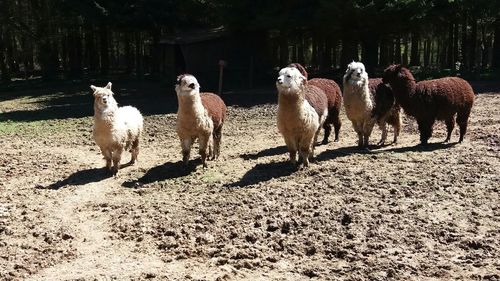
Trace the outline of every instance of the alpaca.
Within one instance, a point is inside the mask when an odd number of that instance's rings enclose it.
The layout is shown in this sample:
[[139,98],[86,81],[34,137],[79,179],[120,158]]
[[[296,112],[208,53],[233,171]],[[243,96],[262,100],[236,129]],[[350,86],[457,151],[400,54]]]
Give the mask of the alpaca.
[[[328,115],[323,125],[324,133],[324,137],[321,144],[327,144],[333,125],[334,129],[335,137],[334,141],[337,142],[339,141],[339,133],[341,126],[341,122],[339,114],[342,102],[342,93],[338,84],[334,81],[329,79],[319,78],[314,78],[307,81],[308,85],[313,85],[323,90],[326,95],[328,102]],[[293,63],[288,66],[297,68],[306,79],[308,78],[308,73],[302,65],[298,63]]]
[[377,117],[377,123],[382,132],[381,140],[379,141],[378,145],[384,145],[386,140],[388,131],[386,124],[390,124],[393,128],[394,132],[393,144],[396,144],[402,126],[401,109],[400,105],[395,100],[394,95],[390,87],[382,82],[382,78],[369,78],[369,87],[371,94],[374,98],[375,102],[375,106],[372,112],[372,115]]
[[93,91],[94,101],[94,117],[93,136],[96,143],[100,148],[103,155],[106,161],[106,168],[114,174],[118,173],[121,157],[123,150],[127,150],[131,152],[131,159],[129,164],[134,164],[137,159],[139,152],[139,143],[143,128],[143,118],[140,112],[136,108],[131,106],[119,107],[113,96],[112,88],[112,83],[110,82],[103,88],[92,85],[90,86]]
[[299,153],[299,162],[306,168],[309,164],[309,159],[312,159],[314,155],[314,147],[320,130],[325,120],[328,113],[327,105],[328,103],[326,96],[320,88],[307,84],[306,78],[301,74],[297,68],[291,67],[287,67],[280,70],[276,83],[278,94],[278,114],[277,118],[278,128],[284,139],[288,149],[291,163],[296,164],[296,158],[297,150]]
[[222,136],[222,129],[226,116],[226,106],[220,97],[212,93],[199,93],[200,86],[197,80],[193,75],[187,74],[179,75],[176,82],[175,90],[177,94],[179,106],[177,116],[176,130],[181,142],[183,161],[186,166],[189,160],[191,147],[193,142],[198,138],[199,144],[199,152],[202,161],[203,167],[207,167],[206,160],[214,160],[218,158],[220,154],[220,147]]
[[358,135],[358,146],[367,148],[369,144],[369,138],[376,122],[382,130],[382,137],[377,145],[384,145],[387,135],[387,129],[386,124],[389,120],[394,127],[394,142],[397,142],[397,138],[401,127],[401,120],[399,107],[395,104],[394,97],[391,90],[377,79],[370,81],[363,63],[359,62],[353,62],[349,64],[343,79],[344,91],[344,105],[347,117],[352,122],[354,129]]
[[468,82],[458,77],[449,77],[425,81],[416,82],[410,70],[400,65],[390,65],[384,72],[384,83],[389,83],[394,92],[395,97],[407,114],[416,118],[420,135],[420,141],[422,145],[426,145],[432,134],[432,127],[436,120],[444,120],[447,128],[447,136],[444,142],[449,142],[455,125],[455,115],[460,131],[459,143],[462,142],[467,130],[468,121],[474,101],[474,93],[472,88]]

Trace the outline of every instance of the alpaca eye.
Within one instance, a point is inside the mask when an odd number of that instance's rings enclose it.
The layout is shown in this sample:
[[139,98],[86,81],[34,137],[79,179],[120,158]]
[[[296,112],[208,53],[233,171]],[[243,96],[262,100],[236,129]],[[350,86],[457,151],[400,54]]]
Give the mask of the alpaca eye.
[[287,75],[288,78],[291,78],[291,75]]

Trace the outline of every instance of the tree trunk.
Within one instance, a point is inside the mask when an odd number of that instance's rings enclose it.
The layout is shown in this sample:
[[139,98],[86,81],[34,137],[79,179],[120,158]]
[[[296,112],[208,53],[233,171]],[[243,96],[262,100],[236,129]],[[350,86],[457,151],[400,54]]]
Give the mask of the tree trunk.
[[109,71],[109,58],[108,37],[108,30],[106,25],[102,23],[99,27],[100,47],[100,71],[102,75],[107,75]]
[[155,75],[159,74],[160,66],[160,61],[161,63],[160,56],[161,52],[160,51],[160,45],[159,45],[161,34],[161,30],[158,28],[154,28],[152,34],[152,40],[153,38],[152,45],[152,66],[151,64],[152,70],[152,74],[156,74]]
[[88,67],[91,72],[95,72],[98,68],[99,60],[98,54],[96,50],[96,45],[93,25],[87,21],[85,29],[85,60]]
[[461,28],[462,37],[461,56],[461,61],[463,68],[467,68],[469,64],[468,61],[468,49],[467,22],[467,16],[465,12],[464,12],[462,25]]
[[378,43],[379,39],[377,35],[372,32],[370,32],[363,35],[362,40],[362,61],[364,62],[366,69],[369,74],[373,73],[378,64]]
[[497,18],[494,25],[494,41],[492,55],[492,68],[499,69],[500,69],[500,17],[497,17]]
[[389,62],[388,47],[388,41],[386,37],[382,37],[380,41],[380,51],[379,66],[385,67],[384,68],[390,64]]
[[[142,49],[142,44],[141,46],[142,38],[140,32],[135,32],[135,48],[136,68],[136,75],[139,79],[142,78],[143,74],[143,68]],[[185,71],[187,72],[190,70],[186,67]]]
[[420,63],[420,59],[419,40],[420,42],[419,33],[416,31],[415,30],[412,34],[411,41],[411,46],[410,65],[413,66],[419,66],[421,62]]
[[469,69],[473,70],[476,69],[476,65],[477,39],[477,32],[478,26],[477,21],[474,17],[471,22],[471,33],[469,47]]
[[430,52],[431,47],[430,40],[429,41],[428,39],[424,41],[424,67],[427,68],[429,67],[430,60],[430,56],[431,50]]
[[340,68],[341,67],[342,68],[347,67],[348,64],[353,61],[359,61],[358,52],[358,48],[357,41],[346,33],[344,33],[344,35],[342,39],[341,62]]
[[403,44],[403,50],[404,50],[402,54],[402,64],[404,65],[408,65],[408,39],[406,35],[404,38],[403,36],[403,41],[402,46]]
[[332,51],[333,41],[331,37],[329,36],[324,36],[324,43],[325,41],[323,54],[321,62],[323,72],[324,71],[330,71],[332,68]]
[[280,33],[279,40],[280,58],[279,63],[280,61],[280,68],[289,64],[289,56],[288,43],[287,36],[284,31],[281,31]]
[[305,62],[305,45],[303,32],[301,31],[299,34],[299,39],[298,37],[299,42],[297,52],[297,59],[298,63],[299,63],[305,67],[306,67]]
[[460,60],[459,55],[459,25],[457,21],[455,21],[453,35],[453,59],[451,63],[451,65],[454,69],[456,67],[455,64],[456,62]]
[[125,52],[125,72],[126,74],[130,74],[132,72],[133,66],[133,62],[131,40],[130,32],[125,32],[124,36]]
[[3,33],[4,27],[0,25],[0,66],[1,76],[1,80],[5,82],[10,81],[11,78],[10,75],[9,69],[8,69],[5,57],[4,32]]
[[401,64],[401,40],[399,36],[394,40],[394,62],[398,64]]
[[454,41],[455,43],[454,36],[454,26],[453,22],[449,22],[448,35],[446,46],[447,48],[446,66],[449,68],[453,68],[454,54]]

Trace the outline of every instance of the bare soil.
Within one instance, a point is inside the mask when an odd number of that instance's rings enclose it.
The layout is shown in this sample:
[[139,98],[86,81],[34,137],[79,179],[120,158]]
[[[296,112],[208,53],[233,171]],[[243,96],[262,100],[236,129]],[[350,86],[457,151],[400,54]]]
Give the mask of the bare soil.
[[[355,132],[343,113],[340,140],[316,148],[316,161],[307,169],[297,169],[287,162],[286,148],[276,126],[276,94],[272,91],[228,93],[224,98],[230,106],[223,134],[221,158],[203,169],[194,148],[189,168],[181,166],[180,146],[174,129],[176,101],[171,87],[150,90],[148,85],[115,89],[119,103],[135,105],[145,113],[145,129],[138,164],[121,168],[117,176],[111,177],[103,170],[104,162],[91,136],[92,118],[92,98],[85,88],[74,87],[63,91],[45,90],[6,95],[0,101],[0,280],[308,280],[500,280],[500,94],[488,91],[483,85],[477,97],[465,142],[457,145],[458,133],[454,132],[451,144],[444,144],[445,128],[442,123],[436,123],[431,145],[424,148],[418,146],[418,134],[414,120],[405,117],[399,143],[364,151],[355,148]],[[376,144],[381,134],[376,127],[371,142]],[[150,95],[133,95],[134,91],[156,92]]]

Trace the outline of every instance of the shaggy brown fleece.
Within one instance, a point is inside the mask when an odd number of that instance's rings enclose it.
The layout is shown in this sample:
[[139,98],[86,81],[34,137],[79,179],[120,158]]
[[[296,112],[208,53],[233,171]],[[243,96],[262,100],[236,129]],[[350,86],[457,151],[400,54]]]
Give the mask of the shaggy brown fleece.
[[[329,79],[319,78],[314,78],[306,82],[310,85],[316,86],[322,90],[325,94],[327,98],[328,104],[328,115],[323,125],[324,131],[324,136],[322,144],[327,144],[333,125],[335,134],[335,141],[339,141],[339,133],[341,126],[341,121],[339,115],[342,102],[342,93],[340,88],[338,84],[334,81]],[[297,63],[293,63],[288,66],[297,68],[304,77],[308,78],[308,74],[305,68],[301,64]]]
[[419,128],[421,144],[427,144],[432,134],[432,128],[435,120],[444,120],[447,127],[447,136],[445,142],[449,142],[455,123],[455,116],[460,129],[460,133],[459,142],[462,142],[467,130],[468,119],[474,102],[474,93],[469,83],[461,78],[455,77],[449,77],[425,81],[416,82],[410,70],[400,65],[390,65],[384,72],[384,83],[389,83],[394,92],[396,99],[401,105],[407,114],[416,118]]
[[325,94],[324,94],[323,90],[318,87],[311,85],[305,85],[303,89],[304,94],[306,99],[310,105],[314,108],[321,120],[324,115],[325,115],[328,103],[328,101]]
[[224,122],[226,115],[226,110],[227,112],[226,106],[222,99],[218,95],[211,93],[206,92],[204,93],[200,93],[201,101],[204,107],[207,111],[213,122],[214,130],[217,130]]

